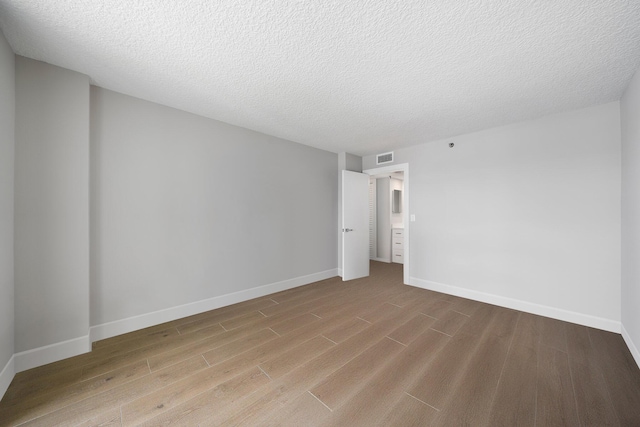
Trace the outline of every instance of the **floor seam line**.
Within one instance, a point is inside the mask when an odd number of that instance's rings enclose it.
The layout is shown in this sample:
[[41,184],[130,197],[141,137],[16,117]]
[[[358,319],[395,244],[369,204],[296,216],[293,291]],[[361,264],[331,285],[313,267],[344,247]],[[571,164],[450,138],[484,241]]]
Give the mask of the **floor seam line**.
[[451,309],[453,310],[450,310],[454,312],[470,318],[471,316],[467,314],[463,313],[459,311]]
[[263,372],[266,377],[270,380],[272,381],[272,379],[268,374],[268,373],[261,368],[260,365],[257,365],[258,369],[262,372]]
[[439,412],[440,412],[440,409],[436,408],[435,406],[431,405],[416,397],[405,391],[404,393],[410,397],[430,407]]
[[320,336],[328,340],[333,343],[333,344],[338,345],[338,343],[325,336],[321,334]]
[[453,336],[448,334],[444,332],[433,328],[429,328],[429,329],[442,334],[452,338]]
[[307,392],[310,394],[324,406],[331,412],[333,412],[333,410],[323,402],[320,398],[316,396],[309,390]]
[[271,328],[269,327],[270,328],[266,328],[268,329],[274,333],[279,337],[283,336],[281,335],[275,331]]
[[399,341],[394,339],[387,335],[388,336],[384,336],[387,338],[405,347],[407,347],[407,344],[405,344]]

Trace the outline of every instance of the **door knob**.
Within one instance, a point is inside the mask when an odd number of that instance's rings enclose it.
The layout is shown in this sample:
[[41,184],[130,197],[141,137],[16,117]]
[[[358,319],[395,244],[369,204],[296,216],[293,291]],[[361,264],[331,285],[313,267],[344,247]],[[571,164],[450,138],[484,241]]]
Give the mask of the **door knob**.
[[346,228],[342,230],[344,231],[342,232],[348,232],[353,231],[353,229],[347,228]]

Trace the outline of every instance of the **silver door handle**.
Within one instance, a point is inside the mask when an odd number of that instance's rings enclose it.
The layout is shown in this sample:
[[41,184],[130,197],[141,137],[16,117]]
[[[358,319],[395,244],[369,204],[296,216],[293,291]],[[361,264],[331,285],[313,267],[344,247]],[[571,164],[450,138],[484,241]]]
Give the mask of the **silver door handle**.
[[346,232],[350,232],[355,230],[348,228],[346,228],[341,231]]

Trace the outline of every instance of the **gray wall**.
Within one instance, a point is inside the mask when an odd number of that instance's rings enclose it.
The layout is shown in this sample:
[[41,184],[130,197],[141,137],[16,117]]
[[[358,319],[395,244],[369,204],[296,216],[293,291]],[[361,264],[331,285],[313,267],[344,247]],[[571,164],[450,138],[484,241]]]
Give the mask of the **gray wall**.
[[636,73],[621,100],[622,161],[622,317],[623,333],[639,365],[640,365],[640,223],[640,71]]
[[[422,285],[443,287],[477,297],[496,296],[502,302],[529,309],[541,309],[547,315],[564,315],[610,329],[620,328],[620,119],[618,102],[564,113],[395,151],[395,163],[410,163],[410,214],[416,214],[416,221],[411,223],[410,255],[411,281]],[[375,168],[375,155],[363,158],[363,169]],[[455,148],[449,148],[449,142],[455,142]]]
[[[13,266],[14,258],[13,240],[14,224],[14,160],[15,138],[15,55],[0,31],[0,371],[1,373],[14,354],[14,270]],[[4,391],[2,385],[3,378],[0,378],[0,399]]]
[[15,351],[19,352],[86,336],[89,331],[89,127],[89,80],[87,76],[47,64],[18,56],[16,60],[16,135],[15,170]]
[[91,325],[99,325],[239,291],[336,268],[336,237],[338,176],[336,172],[337,155],[98,88],[91,88],[92,197],[92,242]]

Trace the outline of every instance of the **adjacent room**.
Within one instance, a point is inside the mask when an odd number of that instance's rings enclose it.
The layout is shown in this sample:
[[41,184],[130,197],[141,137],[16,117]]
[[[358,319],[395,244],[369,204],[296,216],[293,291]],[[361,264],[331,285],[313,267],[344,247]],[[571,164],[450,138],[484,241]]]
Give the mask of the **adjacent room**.
[[640,2],[618,0],[543,2],[466,1],[213,1],[0,0],[0,425],[207,425],[640,426]]

